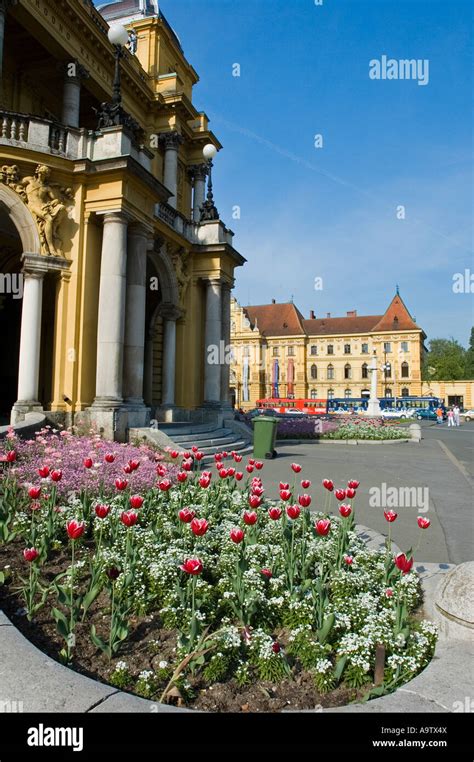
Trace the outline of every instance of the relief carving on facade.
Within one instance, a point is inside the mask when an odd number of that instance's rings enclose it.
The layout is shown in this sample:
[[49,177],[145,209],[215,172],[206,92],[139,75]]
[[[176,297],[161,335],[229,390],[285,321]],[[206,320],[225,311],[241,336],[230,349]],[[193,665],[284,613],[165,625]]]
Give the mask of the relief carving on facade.
[[33,176],[27,176],[20,180],[18,167],[14,165],[3,165],[0,170],[0,181],[17,193],[30,210],[38,226],[41,245],[41,253],[45,255],[63,257],[65,245],[63,225],[68,218],[67,209],[71,204],[73,196],[72,190],[50,181],[51,169],[45,165],[38,165]]
[[187,291],[191,278],[189,258],[190,252],[183,249],[179,249],[171,254],[171,256],[178,284],[179,296],[179,306],[184,309],[184,305]]

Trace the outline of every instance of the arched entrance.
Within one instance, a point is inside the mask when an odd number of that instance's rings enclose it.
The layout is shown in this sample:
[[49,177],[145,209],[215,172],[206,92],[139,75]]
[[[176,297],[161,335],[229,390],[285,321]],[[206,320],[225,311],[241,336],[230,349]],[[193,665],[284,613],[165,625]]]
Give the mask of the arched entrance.
[[17,398],[18,384],[18,372],[23,286],[22,266],[21,261],[22,246],[19,234],[4,207],[0,206],[0,331],[2,355],[2,370],[0,374],[0,426],[9,423],[11,410]]

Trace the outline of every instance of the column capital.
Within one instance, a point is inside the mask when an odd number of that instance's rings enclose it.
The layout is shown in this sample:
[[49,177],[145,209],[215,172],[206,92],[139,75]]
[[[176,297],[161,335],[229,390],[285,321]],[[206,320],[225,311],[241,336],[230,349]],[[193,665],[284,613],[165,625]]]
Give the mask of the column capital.
[[97,217],[102,217],[103,224],[114,223],[128,225],[131,220],[130,216],[121,210],[109,210],[111,211],[96,212]]
[[145,237],[149,240],[153,234],[153,228],[140,221],[129,220],[129,227],[128,231],[130,235]]
[[218,276],[210,276],[208,277],[203,277],[203,281],[206,285],[208,287],[216,286],[217,285],[222,287],[223,283],[220,277]]
[[166,320],[175,322],[182,316],[183,312],[176,305],[167,302],[163,302],[158,308],[158,314]]
[[176,131],[168,131],[170,132],[159,133],[159,144],[164,147],[165,151],[171,150],[178,151],[180,145],[185,141],[182,135]]
[[189,177],[193,180],[198,180],[205,181],[209,171],[208,163],[202,163],[200,164],[190,165],[188,168],[188,173]]

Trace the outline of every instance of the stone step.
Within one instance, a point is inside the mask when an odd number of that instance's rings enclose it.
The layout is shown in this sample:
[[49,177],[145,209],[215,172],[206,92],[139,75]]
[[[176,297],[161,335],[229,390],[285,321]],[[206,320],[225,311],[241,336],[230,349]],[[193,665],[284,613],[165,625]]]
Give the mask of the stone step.
[[200,442],[204,442],[211,439],[221,439],[236,438],[236,434],[229,429],[220,428],[218,429],[213,429],[207,432],[203,432],[187,434],[177,434],[165,432],[166,433],[178,444],[192,442],[190,443],[199,445]]
[[192,424],[188,422],[184,422],[182,423],[179,422],[175,423],[158,423],[158,430],[161,431],[174,440],[174,436],[196,435],[203,433],[208,433],[213,432],[217,429],[215,423],[199,424]]

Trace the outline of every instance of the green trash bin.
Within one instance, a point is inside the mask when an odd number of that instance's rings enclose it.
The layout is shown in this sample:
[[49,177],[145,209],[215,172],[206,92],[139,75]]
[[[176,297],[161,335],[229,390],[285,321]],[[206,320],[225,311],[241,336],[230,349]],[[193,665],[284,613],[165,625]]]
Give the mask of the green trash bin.
[[255,457],[260,459],[265,458],[269,459],[276,457],[275,445],[278,423],[277,418],[262,415],[255,418],[253,422],[254,428],[254,449],[253,453]]

